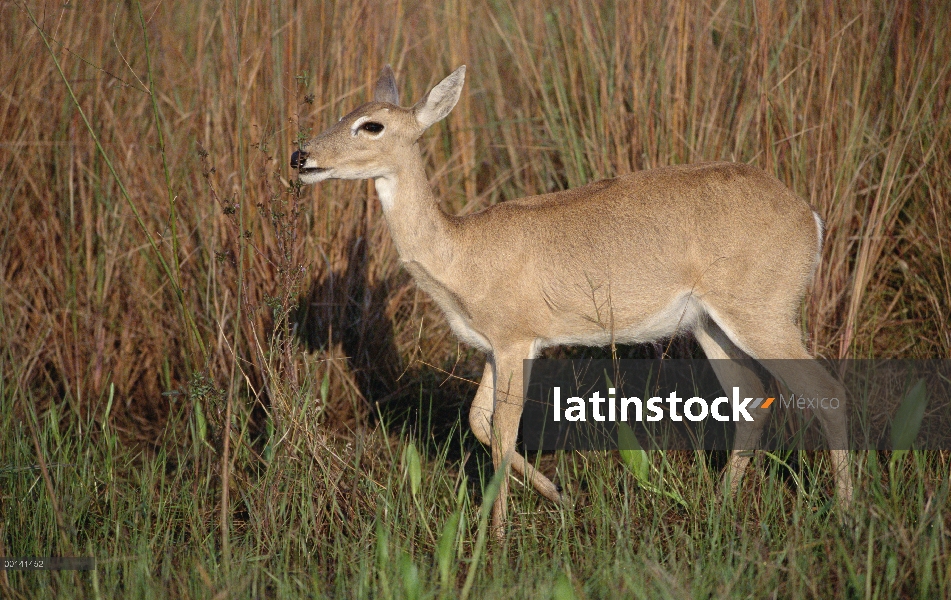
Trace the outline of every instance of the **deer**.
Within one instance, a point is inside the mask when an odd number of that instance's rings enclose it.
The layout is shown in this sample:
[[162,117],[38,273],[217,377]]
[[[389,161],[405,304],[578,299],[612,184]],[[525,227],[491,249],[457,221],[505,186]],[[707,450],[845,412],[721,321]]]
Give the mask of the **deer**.
[[[463,64],[409,108],[402,108],[392,67],[384,67],[375,86],[373,98],[294,151],[289,162],[303,185],[331,179],[373,180],[386,223],[403,267],[437,304],[457,338],[488,355],[468,417],[475,438],[490,448],[495,473],[504,472],[492,510],[492,527],[501,539],[506,533],[511,468],[548,500],[563,504],[562,491],[517,450],[516,442],[523,405],[523,360],[534,358],[546,347],[647,343],[691,332],[706,356],[711,362],[724,391],[736,385],[763,397],[763,384],[747,359],[755,359],[800,396],[846,398],[843,386],[807,351],[798,322],[800,306],[818,267],[822,251],[823,221],[808,203],[767,172],[743,163],[711,162],[647,169],[562,191],[504,201],[462,217],[445,213],[430,187],[419,142],[425,131],[448,115],[462,94],[466,68]],[[823,433],[829,443],[837,506],[846,512],[853,496],[846,449],[831,442],[847,439],[845,410],[817,412]],[[748,449],[756,449],[765,419],[738,425],[723,481],[735,496],[751,458]]]

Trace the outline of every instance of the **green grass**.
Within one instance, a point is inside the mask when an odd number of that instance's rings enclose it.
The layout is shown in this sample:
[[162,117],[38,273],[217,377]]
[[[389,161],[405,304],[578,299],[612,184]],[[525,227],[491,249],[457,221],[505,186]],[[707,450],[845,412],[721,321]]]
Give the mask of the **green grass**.
[[[96,556],[96,572],[7,572],[0,580],[5,596],[18,590],[27,597],[323,597],[424,598],[457,597],[471,576],[471,597],[803,597],[945,597],[951,590],[948,455],[935,453],[907,454],[892,478],[881,469],[878,455],[858,454],[856,506],[842,524],[831,509],[829,473],[821,457],[801,457],[795,478],[776,461],[761,456],[736,502],[718,497],[716,457],[691,453],[649,453],[655,465],[652,486],[682,492],[685,505],[639,487],[614,454],[559,455],[543,462],[567,491],[571,506],[558,509],[516,484],[513,522],[505,544],[488,537],[482,495],[491,475],[485,451],[454,433],[438,444],[421,432],[386,435],[380,426],[349,440],[283,441],[267,459],[252,453],[253,439],[238,439],[231,491],[230,565],[224,567],[218,514],[221,498],[217,453],[205,446],[134,455],[123,451],[113,432],[93,422],[61,430],[55,412],[38,419],[37,440],[54,489],[46,488],[29,426],[5,410],[2,418],[0,478],[3,490],[2,554],[9,556]],[[479,554],[480,536],[487,544]]]

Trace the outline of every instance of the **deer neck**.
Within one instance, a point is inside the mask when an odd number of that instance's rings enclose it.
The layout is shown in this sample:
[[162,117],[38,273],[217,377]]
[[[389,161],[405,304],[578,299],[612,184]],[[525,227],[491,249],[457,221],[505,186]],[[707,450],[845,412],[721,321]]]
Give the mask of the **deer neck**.
[[405,161],[392,174],[374,179],[377,194],[380,198],[385,218],[400,258],[405,263],[415,263],[437,278],[448,270],[452,257],[453,240],[451,218],[440,208],[429,184],[417,143],[411,150],[409,159]]

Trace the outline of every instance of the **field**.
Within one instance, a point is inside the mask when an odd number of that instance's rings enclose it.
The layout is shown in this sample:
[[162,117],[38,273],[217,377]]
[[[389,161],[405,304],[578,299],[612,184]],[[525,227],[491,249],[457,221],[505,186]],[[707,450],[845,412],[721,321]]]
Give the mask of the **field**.
[[[495,485],[489,455],[468,432],[464,418],[486,357],[457,342],[435,306],[400,267],[372,183],[339,181],[301,188],[287,163],[297,145],[368,99],[382,65],[392,64],[407,106],[460,64],[467,64],[466,88],[452,115],[421,138],[434,190],[448,213],[466,214],[499,202],[656,166],[730,159],[763,167],[811,203],[826,221],[826,242],[816,281],[802,308],[803,335],[817,355],[835,358],[951,358],[951,9],[947,2],[613,2],[488,0],[307,2],[48,2],[17,0],[0,3],[0,532],[0,557],[96,556],[95,572],[0,571],[0,597],[730,597],[948,597],[951,593],[950,455],[946,452],[856,454],[857,506],[843,523],[831,511],[828,456],[759,456],[736,501],[716,494],[722,456],[654,452],[647,486],[611,453],[541,456],[541,467],[565,488],[573,505],[559,510],[516,483],[513,528],[503,545],[487,536],[486,511]],[[625,356],[654,356],[663,347],[624,348]],[[690,339],[677,339],[673,353],[697,353]]]

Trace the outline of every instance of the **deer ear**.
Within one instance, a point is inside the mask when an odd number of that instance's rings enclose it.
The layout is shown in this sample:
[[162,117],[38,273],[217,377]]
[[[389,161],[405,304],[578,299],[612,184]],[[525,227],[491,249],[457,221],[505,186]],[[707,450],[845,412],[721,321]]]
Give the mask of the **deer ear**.
[[465,64],[457,69],[433,88],[430,92],[413,107],[413,113],[423,132],[433,124],[446,117],[456,104],[461,94],[465,76]]
[[399,100],[397,87],[393,71],[390,65],[386,65],[383,69],[375,87],[374,100],[378,102],[384,102],[399,106]]

